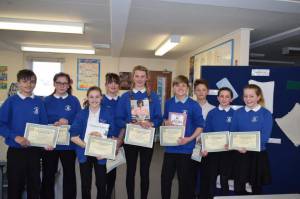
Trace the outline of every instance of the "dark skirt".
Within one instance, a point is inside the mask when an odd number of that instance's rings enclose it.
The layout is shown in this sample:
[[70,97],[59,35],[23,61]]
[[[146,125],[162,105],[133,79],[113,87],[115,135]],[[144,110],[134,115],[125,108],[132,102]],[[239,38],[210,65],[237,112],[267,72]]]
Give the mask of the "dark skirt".
[[237,151],[234,151],[233,160],[233,178],[236,182],[241,184],[249,182],[252,186],[259,186],[266,185],[271,183],[271,175],[269,163],[268,155],[266,151],[256,152],[248,151],[244,154],[241,153]]

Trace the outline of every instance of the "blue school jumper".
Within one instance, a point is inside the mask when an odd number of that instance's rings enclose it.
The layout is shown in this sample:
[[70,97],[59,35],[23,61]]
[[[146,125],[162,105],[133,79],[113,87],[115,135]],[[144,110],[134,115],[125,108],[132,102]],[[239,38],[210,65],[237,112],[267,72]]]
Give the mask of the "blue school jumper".
[[[48,118],[48,122],[49,124],[53,124],[58,121],[62,118],[67,119],[70,126],[72,124],[74,120],[76,115],[81,109],[80,103],[78,99],[75,96],[71,95],[67,95],[66,97],[62,97],[58,98],[53,95],[51,95],[45,98],[45,106],[47,113]],[[56,146],[55,150],[72,150],[74,149],[74,145],[70,143],[70,145],[69,146],[59,145]]]
[[[173,97],[167,101],[165,105],[165,109],[163,118],[167,120],[170,112],[182,113],[186,113],[187,115],[186,125],[185,132],[185,137],[188,137],[192,135],[196,129],[197,128],[203,128],[204,126],[204,120],[202,115],[202,111],[200,106],[197,102],[192,99],[188,97],[184,100],[182,101],[184,102],[180,101],[175,97]],[[166,154],[167,153],[168,153],[191,154],[195,145],[195,138],[194,140],[184,145],[178,146],[169,146],[165,147]]]
[[263,107],[260,107],[260,106],[253,110],[249,110],[247,107],[243,107],[234,112],[231,126],[230,131],[234,132],[235,131],[241,132],[246,131],[260,131],[261,139],[261,149],[262,151],[266,149],[266,144],[271,134],[273,122],[272,115],[268,110]]
[[[71,137],[74,137],[79,136],[81,140],[84,140],[86,130],[89,116],[89,108],[85,108],[78,113],[70,129]],[[115,128],[113,115],[109,113],[112,113],[105,107],[101,107],[100,110],[99,118],[99,122],[109,124],[110,126],[109,125],[108,137],[112,137]],[[77,157],[80,163],[82,163],[86,162],[87,158],[84,154],[85,149],[77,145],[76,146],[76,151]],[[106,163],[106,159],[101,159],[103,160],[98,160],[98,164],[105,165]]]
[[[116,117],[117,105],[120,98],[118,97],[110,99],[105,95],[104,96],[101,102],[101,107],[104,107],[111,112],[109,113],[112,114],[112,115],[114,119],[115,122]],[[117,128],[115,124],[114,131],[115,132],[112,132],[111,136],[118,137],[120,132],[120,128]]]
[[0,131],[1,135],[5,138],[5,142],[9,147],[18,148],[22,146],[15,142],[15,136],[24,136],[25,128],[27,123],[44,124],[48,124],[47,116],[44,104],[41,98],[35,96],[27,97],[22,99],[20,94],[11,96],[7,99],[1,107],[0,112]]
[[131,123],[132,122],[131,111],[131,106],[130,101],[131,99],[136,100],[144,100],[149,99],[150,117],[150,121],[153,122],[155,128],[159,127],[162,121],[161,110],[161,106],[160,101],[157,95],[153,92],[151,92],[150,96],[147,96],[147,92],[143,92],[139,91],[135,93],[132,91],[128,91],[121,96],[117,105],[116,119],[116,123],[119,128],[125,128],[127,123]]
[[208,113],[206,120],[206,124],[204,130],[204,132],[212,132],[225,131],[229,131],[230,129],[232,119],[234,111],[232,108],[229,108],[228,111],[218,107],[216,107]]

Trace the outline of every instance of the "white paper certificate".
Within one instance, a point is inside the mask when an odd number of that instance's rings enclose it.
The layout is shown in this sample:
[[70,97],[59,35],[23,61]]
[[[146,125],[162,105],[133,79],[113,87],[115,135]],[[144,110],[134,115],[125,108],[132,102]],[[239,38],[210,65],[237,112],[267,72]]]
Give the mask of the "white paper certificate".
[[251,131],[249,132],[230,132],[229,147],[229,149],[233,149],[238,150],[244,148],[248,151],[260,151],[260,132],[258,131]]
[[185,133],[185,126],[160,126],[160,145],[163,146],[176,146],[180,145],[178,143],[179,138],[184,137]]
[[62,125],[60,126],[59,127],[59,133],[57,143],[59,145],[67,145],[67,147],[70,143],[70,132],[69,134],[70,125]]
[[202,148],[200,143],[196,143],[195,148],[194,148],[192,153],[191,158],[192,159],[198,162],[201,162],[202,158],[201,153],[200,155],[201,149]]
[[149,128],[147,129],[142,127],[138,125],[131,124],[127,124],[126,129],[126,133],[124,141],[126,145],[127,144],[151,148],[153,147],[153,141],[155,132],[155,128]]
[[214,152],[227,151],[225,148],[225,145],[228,145],[229,141],[229,132],[227,131],[223,131],[221,132],[213,132],[201,133],[201,137],[202,149],[204,151],[210,152]]
[[97,136],[90,135],[88,138],[88,140],[85,149],[85,155],[89,156],[106,158],[109,159],[115,159],[115,155],[116,151],[117,141],[112,139],[104,138]]
[[89,136],[91,132],[99,132],[103,138],[106,138],[108,133],[109,128],[109,124],[103,123],[89,123],[87,126],[84,139],[84,142],[87,143],[88,139]]
[[119,151],[115,159],[116,160],[107,160],[106,167],[107,173],[108,173],[115,168],[116,168],[121,165],[126,163],[125,152],[123,147],[122,146],[119,150]]
[[56,146],[57,141],[58,137],[58,127],[46,125],[42,125],[30,123],[26,123],[26,127],[25,131],[24,136],[30,143],[31,146],[42,147],[51,147],[55,148]]

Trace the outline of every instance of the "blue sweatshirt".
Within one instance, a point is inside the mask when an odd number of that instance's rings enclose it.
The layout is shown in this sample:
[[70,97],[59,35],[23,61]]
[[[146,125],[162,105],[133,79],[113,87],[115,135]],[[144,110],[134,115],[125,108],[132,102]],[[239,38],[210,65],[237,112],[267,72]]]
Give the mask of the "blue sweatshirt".
[[[116,99],[108,99],[108,98],[105,94],[104,96],[101,103],[101,107],[104,107],[108,109],[111,113],[114,119],[114,122],[116,117],[117,104],[120,98],[119,97]],[[112,132],[112,136],[117,137],[118,137],[120,132],[120,128],[116,128],[118,127],[115,125],[114,132]]]
[[266,144],[271,134],[273,122],[272,115],[268,110],[262,107],[259,109],[255,111],[251,110],[247,112],[245,107],[243,107],[234,112],[231,126],[230,131],[234,132],[253,131],[260,131],[261,139],[261,150],[265,150],[266,148]]
[[234,111],[231,107],[228,111],[222,110],[220,110],[219,107],[216,107],[208,113],[206,120],[206,124],[204,130],[204,132],[211,132],[226,131],[230,131],[230,129],[232,118]]
[[[143,100],[148,99],[147,93],[145,92],[143,93],[139,91],[140,92],[135,93],[132,91],[128,91],[121,96],[117,105],[116,121],[119,128],[125,128],[127,123],[131,123],[132,122],[131,111],[131,106],[130,101],[131,99],[136,100]],[[155,128],[159,127],[162,121],[161,110],[161,106],[160,101],[157,95],[153,92],[152,91],[149,97],[150,99],[149,107],[150,109],[150,121],[153,122]]]
[[0,111],[0,131],[1,135],[5,138],[5,142],[8,146],[16,148],[21,148],[21,145],[15,142],[15,136],[24,136],[25,128],[27,123],[44,124],[48,124],[47,116],[44,104],[41,98],[35,96],[27,97],[23,99],[18,94],[9,97],[2,105]]
[[[197,128],[203,128],[204,126],[204,120],[202,115],[202,111],[200,106],[197,102],[192,99],[188,97],[184,102],[178,101],[173,97],[167,101],[165,105],[165,109],[163,118],[167,120],[169,115],[169,112],[184,113],[184,111],[187,115],[186,125],[185,132],[185,137],[188,137],[192,135],[196,129]],[[193,149],[195,146],[195,138],[194,140],[184,145],[176,146],[169,146],[165,147],[165,152],[169,153],[192,154]]]
[[[74,119],[75,119],[76,114],[81,110],[80,102],[79,101],[76,97],[72,95],[68,95],[67,97],[63,98],[56,98],[55,96],[51,95],[45,98],[45,106],[47,114],[49,124],[53,124],[58,121],[62,118],[67,119],[70,125],[72,124]],[[70,143],[70,145],[69,146],[59,145],[56,146],[55,150],[70,150],[74,149],[74,145]]]
[[[82,110],[77,114],[77,115],[71,126],[70,131],[71,137],[74,137],[79,136],[81,140],[84,140],[86,130],[89,116],[89,110],[90,109],[86,108]],[[115,128],[113,115],[111,113],[106,107],[101,107],[99,117],[99,122],[109,124],[110,126],[109,125],[108,137],[112,137]],[[84,154],[85,149],[77,145],[76,146],[76,151],[77,157],[80,163],[82,163],[86,162],[87,158]],[[106,159],[101,159],[103,160],[98,160],[98,164],[102,164],[102,165],[106,164]]]

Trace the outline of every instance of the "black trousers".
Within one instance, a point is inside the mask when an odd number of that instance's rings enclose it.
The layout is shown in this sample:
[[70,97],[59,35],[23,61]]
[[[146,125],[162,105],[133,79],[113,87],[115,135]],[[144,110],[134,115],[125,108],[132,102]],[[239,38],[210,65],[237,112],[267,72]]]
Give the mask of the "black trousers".
[[113,190],[114,190],[115,183],[116,177],[116,168],[110,171],[110,172],[106,174],[106,199],[111,199]]
[[149,171],[152,158],[153,150],[152,148],[148,148],[130,145],[124,145],[126,159],[127,163],[126,184],[128,199],[134,199],[135,189],[135,178],[136,168],[138,156],[140,153],[140,176],[141,182],[140,186],[141,194],[141,199],[147,199],[149,188]]
[[62,164],[63,170],[63,199],[76,199],[76,182],[75,165],[76,155],[74,150],[56,150],[52,151],[43,151],[42,156],[42,179],[41,198],[46,199],[55,199],[55,176],[57,172],[58,166],[58,160],[60,159]]
[[163,163],[161,177],[161,193],[162,199],[170,199],[171,195],[171,193],[172,181],[176,172],[177,172],[178,179],[179,185],[179,190],[178,199],[192,199],[194,195],[193,193],[194,189],[194,185],[193,180],[191,180],[193,176],[190,174],[194,174],[194,169],[192,165],[191,155],[189,154],[179,154],[165,153]]
[[7,154],[7,166],[8,188],[8,199],[18,199],[22,198],[22,194],[25,189],[27,190],[27,198],[34,199],[39,199],[40,185],[40,167],[41,149],[33,147],[23,148],[15,148],[9,147]]
[[94,170],[96,179],[97,195],[97,199],[105,199],[106,193],[106,165],[102,165],[98,164],[98,160],[94,157],[87,157],[87,161],[83,163],[80,163],[81,186],[82,192],[82,199],[91,199],[91,193],[92,175],[92,171],[94,167]]

